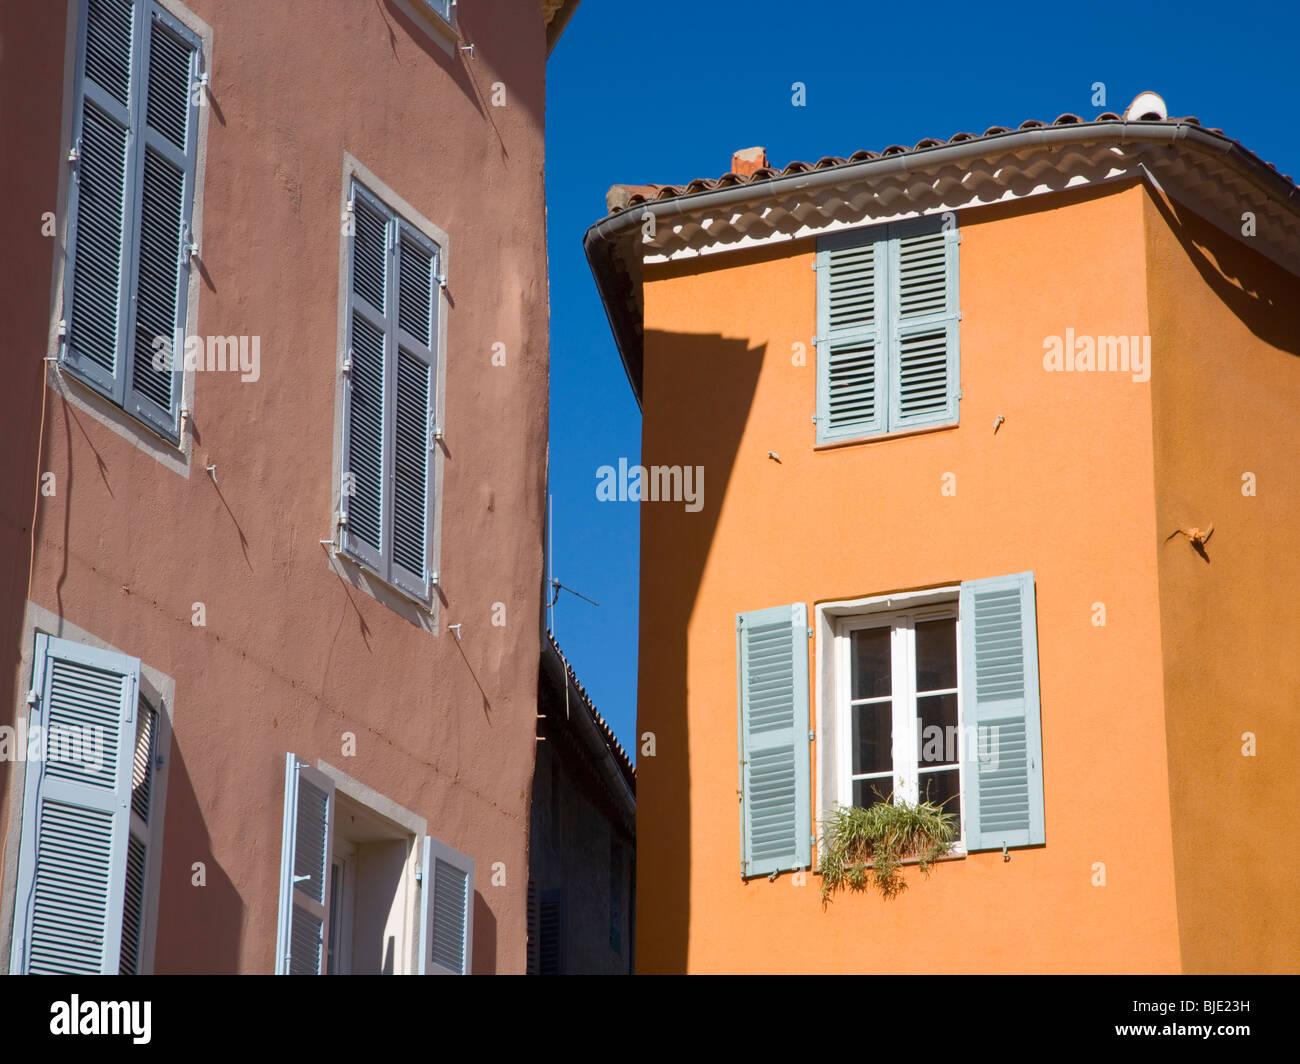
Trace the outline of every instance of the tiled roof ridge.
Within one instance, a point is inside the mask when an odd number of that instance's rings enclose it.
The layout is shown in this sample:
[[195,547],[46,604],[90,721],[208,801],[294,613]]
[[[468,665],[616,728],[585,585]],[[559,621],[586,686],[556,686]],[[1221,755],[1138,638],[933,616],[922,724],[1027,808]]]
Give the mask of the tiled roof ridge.
[[[606,196],[608,213],[612,215],[637,204],[742,184],[751,184],[797,173],[808,172],[895,155],[899,155],[1021,131],[1052,127],[1126,122],[1118,113],[1107,111],[1090,120],[1067,111],[1050,123],[1034,119],[1025,120],[1015,129],[995,124],[980,134],[959,131],[945,141],[935,138],[924,138],[911,147],[895,144],[878,151],[858,150],[848,157],[826,156],[813,163],[795,159],[780,170],[769,166],[741,167],[742,172],[730,171],[715,179],[698,178],[684,184],[620,184],[612,186]],[[1260,158],[1216,127],[1204,127],[1195,116],[1171,117],[1161,119],[1144,119],[1141,124],[1162,125],[1190,124],[1229,141],[1255,158]],[[1293,185],[1291,175],[1281,174],[1275,165],[1260,159],[1261,163]]]
[[623,767],[635,778],[636,769],[630,758],[578,679],[574,670],[561,649],[553,632],[548,627],[546,634],[552,648],[565,670],[568,680],[572,684],[605,740],[606,744]]

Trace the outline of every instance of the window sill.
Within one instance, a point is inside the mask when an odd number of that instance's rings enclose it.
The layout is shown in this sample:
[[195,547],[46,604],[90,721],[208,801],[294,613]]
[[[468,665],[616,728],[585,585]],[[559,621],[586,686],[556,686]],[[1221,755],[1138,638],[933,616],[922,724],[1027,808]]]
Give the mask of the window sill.
[[66,371],[57,363],[46,363],[53,368],[50,372],[51,390],[86,413],[96,421],[183,477],[189,478],[191,457],[190,435],[187,431],[188,416],[181,415],[179,437],[174,439],[162,434],[156,427],[132,414],[70,371]]
[[824,442],[815,444],[813,449],[815,452],[836,450],[846,447],[867,444],[879,441],[899,439],[959,428],[960,422],[954,421],[891,432]]
[[325,541],[329,567],[344,580],[403,617],[413,624],[433,634],[438,635],[437,615],[440,602],[440,592],[437,584],[432,584],[429,599],[424,600],[393,584],[377,573],[364,561],[357,558],[341,547],[329,545],[329,541]]
[[[964,860],[968,857],[968,852],[963,849],[955,849],[951,852],[940,857],[934,859],[929,863],[936,864]],[[909,857],[899,862],[901,866],[915,866],[920,864],[920,859],[916,857]],[[870,861],[860,866],[869,870],[874,868],[874,864]],[[813,874],[821,875],[822,871],[819,866],[812,869]]]
[[434,10],[423,0],[407,0],[408,8],[417,23],[437,39],[439,43],[454,49],[463,39],[456,16],[455,6],[452,10],[452,18],[450,22]]

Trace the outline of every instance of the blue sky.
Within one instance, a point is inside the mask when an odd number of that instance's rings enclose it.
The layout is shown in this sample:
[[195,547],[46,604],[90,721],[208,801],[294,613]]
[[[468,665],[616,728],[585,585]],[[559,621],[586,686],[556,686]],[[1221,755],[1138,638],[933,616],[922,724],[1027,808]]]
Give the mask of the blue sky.
[[[793,7],[775,0],[702,0],[678,11],[617,0],[583,0],[548,63],[547,183],[551,316],[550,488],[553,498],[553,569],[557,579],[601,603],[598,608],[563,593],[553,617],[558,640],[590,695],[630,753],[635,749],[639,559],[637,503],[596,501],[597,468],[640,459],[640,419],[582,251],[582,235],[605,212],[604,194],[615,183],[680,183],[727,172],[733,149],[762,145],[773,166],[967,132],[1073,112],[1087,118],[1122,109],[1143,89],[1159,92],[1174,116],[1196,115],[1205,126],[1218,127],[1293,178],[1300,176],[1295,80],[1300,4],[1210,0],[1018,6],[956,3],[869,5],[857,0],[829,0]],[[792,107],[792,85],[806,85],[806,107]],[[1105,107],[1092,104],[1095,82],[1105,85]]]

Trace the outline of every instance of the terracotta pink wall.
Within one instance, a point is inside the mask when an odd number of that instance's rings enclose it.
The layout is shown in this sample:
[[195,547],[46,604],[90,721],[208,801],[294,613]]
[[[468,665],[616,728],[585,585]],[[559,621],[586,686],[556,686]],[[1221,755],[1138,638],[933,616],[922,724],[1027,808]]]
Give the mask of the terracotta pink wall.
[[[429,833],[477,859],[476,971],[524,970],[527,802],[533,765],[546,428],[547,332],[543,166],[545,32],[538,5],[492,0],[462,6],[462,28],[476,55],[448,54],[390,0],[316,4],[303,0],[251,6],[192,0],[188,8],[214,30],[197,332],[261,336],[261,379],[198,373],[193,410],[197,440],[188,480],[51,394],[39,469],[33,452],[40,377],[25,369],[0,428],[22,461],[9,469],[0,511],[6,558],[4,664],[14,669],[25,567],[13,563],[39,471],[55,471],[59,495],[41,501],[32,600],[176,679],[156,970],[270,972],[275,944],[285,752],[330,763],[429,821]],[[339,211],[345,150],[450,236],[441,551],[441,635],[432,636],[332,573],[319,540],[330,538],[338,337]],[[20,242],[1,266],[0,291],[20,293],[13,360],[32,368],[44,354],[54,248],[38,238],[38,209],[54,209],[64,69],[64,10],[52,2],[5,13],[0,60],[10,181],[20,181]],[[7,103],[19,80],[46,86],[17,109]],[[476,682],[445,628],[459,621]],[[208,863],[208,888],[189,886],[193,861]],[[357,757],[340,756],[344,731],[357,733]],[[490,106],[492,82],[506,83],[507,106]],[[495,861],[506,862],[507,886],[489,885]],[[191,626],[192,603],[206,605],[207,628]],[[507,604],[507,626],[490,625],[495,602]],[[490,364],[496,341],[507,345],[507,367]],[[27,678],[16,675],[6,721]],[[203,471],[216,464],[219,488]]]

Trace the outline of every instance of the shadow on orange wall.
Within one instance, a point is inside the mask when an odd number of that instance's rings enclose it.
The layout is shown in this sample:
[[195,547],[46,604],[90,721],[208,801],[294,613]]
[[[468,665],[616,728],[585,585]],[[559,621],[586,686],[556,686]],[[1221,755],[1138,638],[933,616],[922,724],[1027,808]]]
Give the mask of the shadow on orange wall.
[[[638,684],[638,735],[654,730],[657,756],[638,761],[637,972],[684,972],[689,923],[691,769],[687,710],[688,630],[707,561],[763,361],[769,356],[765,346],[752,348],[747,341],[713,334],[688,334],[646,330],[642,465],[698,466],[704,469],[702,507],[689,513],[681,502],[643,502],[641,534],[640,666]],[[724,391],[698,386],[702,379],[716,380],[717,362],[726,364],[730,386]],[[713,708],[736,718],[735,703]],[[702,267],[691,264],[673,270],[680,275]],[[662,426],[655,414],[670,411]],[[699,375],[700,366],[709,365],[708,375]]]

